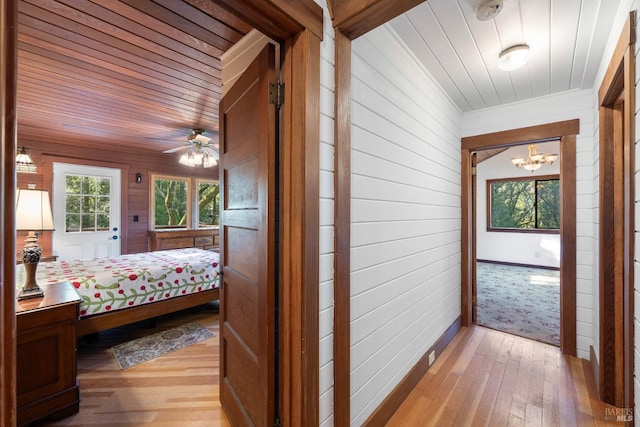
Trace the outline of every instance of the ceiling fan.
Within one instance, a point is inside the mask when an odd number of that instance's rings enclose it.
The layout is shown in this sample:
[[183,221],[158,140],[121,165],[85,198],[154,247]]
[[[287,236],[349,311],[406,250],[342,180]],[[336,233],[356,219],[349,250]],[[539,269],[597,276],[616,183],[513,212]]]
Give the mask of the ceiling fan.
[[196,166],[211,167],[216,165],[219,158],[218,145],[217,143],[211,143],[211,138],[204,136],[205,132],[203,129],[193,129],[191,134],[184,145],[163,151],[166,154],[174,153],[188,148],[188,152],[183,154],[179,161],[182,164],[189,166]]

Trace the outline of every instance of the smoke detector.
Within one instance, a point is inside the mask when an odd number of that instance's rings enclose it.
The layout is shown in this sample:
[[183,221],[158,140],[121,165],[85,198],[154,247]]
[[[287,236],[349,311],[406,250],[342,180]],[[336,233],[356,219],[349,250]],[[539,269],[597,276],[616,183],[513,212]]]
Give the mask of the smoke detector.
[[503,0],[485,0],[480,4],[476,10],[476,15],[477,19],[481,21],[485,21],[493,19],[499,15],[502,11],[504,7]]

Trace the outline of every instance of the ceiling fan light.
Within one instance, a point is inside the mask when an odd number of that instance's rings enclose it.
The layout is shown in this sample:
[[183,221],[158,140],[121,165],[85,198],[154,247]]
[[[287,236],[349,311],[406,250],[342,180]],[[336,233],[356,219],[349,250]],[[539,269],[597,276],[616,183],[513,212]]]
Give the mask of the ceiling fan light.
[[189,164],[189,157],[187,153],[184,154],[183,153],[179,160],[179,163],[187,166],[191,166]]
[[529,45],[524,44],[520,44],[509,47],[501,52],[498,59],[498,67],[505,71],[513,71],[522,67],[528,62],[530,55]]

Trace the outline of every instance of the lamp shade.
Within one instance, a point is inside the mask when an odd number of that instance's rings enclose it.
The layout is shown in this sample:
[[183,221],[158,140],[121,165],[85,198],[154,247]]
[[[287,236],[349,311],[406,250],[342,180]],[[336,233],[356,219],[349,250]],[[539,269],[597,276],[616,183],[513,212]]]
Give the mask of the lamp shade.
[[18,189],[17,193],[16,210],[16,230],[36,231],[47,230],[54,230],[54,226],[53,221],[51,207],[48,191],[44,190],[26,189]]

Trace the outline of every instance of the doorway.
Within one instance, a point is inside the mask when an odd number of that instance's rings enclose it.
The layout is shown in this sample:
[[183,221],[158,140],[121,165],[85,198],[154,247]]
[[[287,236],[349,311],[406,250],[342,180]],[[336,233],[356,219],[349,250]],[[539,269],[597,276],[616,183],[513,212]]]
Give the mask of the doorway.
[[599,210],[600,235],[599,240],[599,356],[597,361],[591,360],[599,383],[600,398],[608,403],[628,409],[634,407],[634,285],[635,193],[635,135],[634,131],[635,113],[635,62],[636,12],[632,11],[619,39],[614,55],[608,67],[599,90],[599,163],[600,167]]
[[[318,424],[318,308],[317,297],[319,249],[316,244],[319,230],[319,164],[317,155],[319,143],[320,42],[323,36],[323,10],[312,0],[255,6],[250,2],[220,0],[216,2],[232,13],[242,16],[246,21],[265,34],[283,43],[283,74],[286,84],[284,91],[287,100],[282,112],[282,169],[287,171],[280,184],[281,242],[279,261],[281,265],[294,267],[281,269],[280,278],[286,291],[279,294],[284,307],[280,314],[280,327],[288,339],[280,354],[281,414],[291,425]],[[5,60],[0,70],[3,99],[2,143],[8,148],[3,151],[4,164],[12,165],[16,146],[15,83],[17,32],[17,2],[12,0],[0,0],[2,27],[0,47]],[[0,356],[4,368],[0,377],[1,390],[11,390],[15,380],[15,318],[15,290],[13,286],[4,286],[1,298],[3,335]],[[0,424],[12,425],[15,421],[15,393],[4,393],[0,407]],[[13,214],[5,212],[2,216],[5,247],[10,247],[12,252],[15,245]],[[8,167],[2,190],[6,199],[15,197],[15,169]],[[5,251],[5,268],[2,272],[2,283],[13,283],[15,256]]]
[[[559,297],[560,275],[560,162],[557,157],[559,142],[555,140],[528,145],[508,146],[475,152],[475,184],[474,193],[476,249],[476,322],[480,325],[558,346],[560,335]],[[527,168],[514,166],[513,159],[531,160],[527,153],[532,150],[537,151]]]
[[121,183],[121,169],[61,163],[53,163],[53,181],[52,204],[55,230],[52,237],[52,248],[61,260],[94,258],[120,255]]
[[560,242],[562,249],[560,261],[560,347],[564,354],[576,355],[576,222],[575,218],[576,200],[575,194],[576,178],[576,136],[579,132],[579,120],[574,120],[468,137],[462,139],[462,275],[462,324],[468,326],[476,322],[476,267],[475,262],[477,255],[475,219],[473,201],[473,192],[477,182],[473,173],[473,152],[483,149],[505,147],[554,139],[560,140],[560,174],[562,178],[560,191],[562,195],[561,209]]

